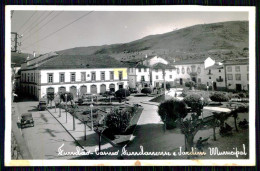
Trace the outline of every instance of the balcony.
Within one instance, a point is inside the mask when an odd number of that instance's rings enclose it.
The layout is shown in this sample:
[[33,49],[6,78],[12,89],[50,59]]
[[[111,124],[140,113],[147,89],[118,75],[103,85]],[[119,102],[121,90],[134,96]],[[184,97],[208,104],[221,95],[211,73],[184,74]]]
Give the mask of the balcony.
[[216,79],[217,82],[223,82],[223,79],[221,78]]

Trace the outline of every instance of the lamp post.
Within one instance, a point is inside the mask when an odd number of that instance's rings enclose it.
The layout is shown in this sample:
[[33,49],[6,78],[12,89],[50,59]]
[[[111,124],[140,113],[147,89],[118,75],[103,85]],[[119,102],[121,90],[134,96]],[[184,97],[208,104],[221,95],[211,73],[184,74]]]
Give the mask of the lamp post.
[[91,129],[93,132],[93,113],[92,112],[93,104],[90,105],[91,115]]
[[204,102],[204,98],[202,97],[200,98],[202,105],[202,111],[201,113],[202,117],[202,121],[203,119],[203,110]]
[[83,117],[84,125],[84,140],[86,140],[86,124],[87,120],[86,117]]
[[[61,107],[60,105],[59,108],[59,117],[61,117]],[[61,106],[61,98],[60,100],[60,104]]]
[[66,107],[65,112],[66,110],[66,124],[67,122],[67,94],[65,94]]

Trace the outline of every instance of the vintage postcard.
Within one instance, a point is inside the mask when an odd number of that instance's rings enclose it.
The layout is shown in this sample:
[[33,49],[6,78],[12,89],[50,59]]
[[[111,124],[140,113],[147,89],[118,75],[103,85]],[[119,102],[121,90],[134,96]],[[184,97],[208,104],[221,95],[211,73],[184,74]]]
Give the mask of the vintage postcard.
[[6,108],[5,147],[5,166],[134,166],[254,166],[256,158],[255,145],[255,7],[166,6],[18,6],[6,5],[5,44],[5,104]]

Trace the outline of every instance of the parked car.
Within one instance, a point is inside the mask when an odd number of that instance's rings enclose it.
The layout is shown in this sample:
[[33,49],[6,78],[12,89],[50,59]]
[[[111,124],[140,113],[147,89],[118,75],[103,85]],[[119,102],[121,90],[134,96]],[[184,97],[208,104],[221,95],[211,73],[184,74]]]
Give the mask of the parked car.
[[129,88],[130,93],[138,93],[137,89],[135,88]]
[[30,126],[34,127],[34,121],[32,115],[32,113],[24,113],[21,115],[21,119],[20,122],[21,128],[26,128],[24,127]]
[[41,111],[46,110],[47,106],[47,102],[45,100],[41,100],[40,102],[39,100],[39,103],[37,107],[39,111]]

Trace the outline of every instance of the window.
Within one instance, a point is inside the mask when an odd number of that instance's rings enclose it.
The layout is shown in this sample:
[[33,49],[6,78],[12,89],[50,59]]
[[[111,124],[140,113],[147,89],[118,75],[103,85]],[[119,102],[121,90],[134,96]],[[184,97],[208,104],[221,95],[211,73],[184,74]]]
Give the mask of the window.
[[144,68],[144,72],[147,72],[147,70],[148,69]]
[[197,69],[197,73],[200,74],[201,72],[201,68],[199,66]]
[[60,80],[61,84],[63,82],[65,82],[65,74],[64,73],[60,73]]
[[241,79],[241,74],[235,74],[236,80],[240,81]]
[[31,73],[31,82],[33,82],[33,73]]
[[159,79],[158,75],[157,74],[156,79]]
[[48,73],[48,83],[53,83],[53,74],[52,73]]
[[188,66],[187,68],[187,72],[189,75],[190,71],[190,68]]
[[145,76],[141,76],[141,81],[145,81]]
[[232,67],[230,66],[228,66],[227,69],[228,72],[232,72]]
[[185,74],[185,70],[186,69],[182,68],[182,74]]
[[172,79],[172,75],[169,75],[170,79]]
[[249,81],[249,74],[247,74],[247,81]]
[[140,71],[138,72],[141,72],[141,68],[137,69]]
[[101,80],[105,80],[105,72],[103,70],[101,73]]
[[208,78],[211,79],[211,77]]
[[114,71],[110,71],[110,80],[114,80]]
[[91,74],[91,80],[94,81],[96,80],[96,74],[97,73],[93,72]]
[[119,75],[119,80],[122,80],[123,79],[123,75],[122,71],[118,71]]
[[236,72],[240,72],[240,66],[235,66],[235,70]]
[[221,72],[221,70],[218,71]]
[[198,83],[201,83],[201,78],[198,78]]
[[81,81],[86,81],[86,72],[81,72]]
[[247,66],[247,71],[249,71],[249,66]]
[[195,66],[193,64],[191,67],[191,71],[193,72],[197,72],[195,70]]
[[211,70],[210,68],[208,74],[211,74]]
[[180,72],[179,68],[177,68],[177,74],[181,73]]
[[71,73],[71,82],[75,82],[76,78],[76,74],[75,73]]
[[231,74],[227,74],[228,81],[229,80],[233,80],[233,75]]

